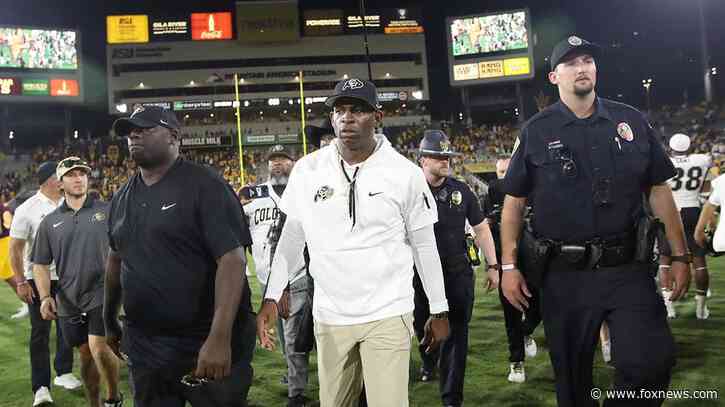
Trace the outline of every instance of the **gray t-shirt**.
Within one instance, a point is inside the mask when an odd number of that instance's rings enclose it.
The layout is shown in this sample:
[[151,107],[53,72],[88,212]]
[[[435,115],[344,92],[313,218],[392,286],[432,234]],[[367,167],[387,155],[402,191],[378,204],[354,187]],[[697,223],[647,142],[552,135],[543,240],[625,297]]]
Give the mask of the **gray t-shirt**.
[[104,278],[105,264],[109,247],[107,229],[107,222],[109,203],[96,201],[89,197],[81,208],[76,212],[64,203],[57,209],[45,217],[39,226],[32,253],[33,264],[47,265],[55,262],[59,280],[59,290],[56,298],[59,316],[67,317],[81,314],[103,305]]

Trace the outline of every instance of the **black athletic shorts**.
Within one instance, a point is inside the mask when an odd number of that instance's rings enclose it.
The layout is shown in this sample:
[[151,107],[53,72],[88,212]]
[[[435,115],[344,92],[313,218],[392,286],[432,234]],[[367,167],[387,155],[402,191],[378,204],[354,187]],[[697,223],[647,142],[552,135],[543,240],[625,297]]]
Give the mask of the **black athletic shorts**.
[[69,346],[74,347],[78,347],[88,342],[88,335],[101,336],[105,336],[105,328],[103,318],[102,307],[97,307],[83,314],[67,317],[59,317],[59,322],[64,338]]
[[[689,250],[693,256],[705,257],[707,251],[695,242],[694,235],[696,227],[700,214],[700,208],[696,207],[689,207],[680,209],[680,214],[684,228],[687,243]],[[660,254],[666,256],[671,256],[671,251],[664,232],[658,238],[658,249]]]

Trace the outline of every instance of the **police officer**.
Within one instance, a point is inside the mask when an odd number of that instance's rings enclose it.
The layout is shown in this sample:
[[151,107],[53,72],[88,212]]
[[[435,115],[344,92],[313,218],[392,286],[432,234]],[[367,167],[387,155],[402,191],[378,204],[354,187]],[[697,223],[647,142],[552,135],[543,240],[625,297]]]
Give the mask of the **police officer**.
[[[510,367],[508,377],[508,382],[519,383],[525,382],[525,374],[524,361],[525,357],[535,357],[538,351],[537,344],[531,335],[541,321],[541,316],[539,308],[538,294],[536,289],[530,290],[532,296],[529,300],[529,307],[522,313],[507,301],[504,295],[501,286],[499,286],[499,298],[503,308],[505,324],[509,348],[509,357]],[[496,163],[496,172],[497,178],[488,183],[488,189],[484,202],[484,212],[495,242],[496,252],[499,260],[501,255],[501,239],[500,232],[501,212],[505,195],[503,191],[503,179],[508,169],[510,162],[510,157],[498,159]],[[533,281],[529,280],[527,284],[531,287]]]
[[[611,333],[613,365],[616,369],[614,389],[667,390],[674,361],[674,343],[667,321],[664,305],[650,273],[651,247],[636,246],[647,239],[636,239],[635,225],[643,220],[643,194],[647,197],[654,215],[664,223],[673,255],[672,269],[676,284],[672,294],[675,301],[687,291],[690,278],[683,228],[666,181],[674,175],[675,171],[656,134],[639,111],[629,106],[597,97],[595,91],[599,46],[572,35],[553,49],[549,81],[558,87],[560,101],[541,111],[524,125],[504,181],[506,195],[502,219],[502,281],[504,296],[521,311],[528,306],[529,290],[515,262],[524,206],[528,195],[532,197],[534,234],[549,247],[549,258],[540,262],[546,265],[542,285],[542,311],[556,382],[558,405],[564,407],[598,406],[597,392],[592,392],[592,362],[600,325],[606,320]],[[607,399],[605,406],[636,405],[660,405],[663,400]]]
[[[466,184],[451,177],[450,158],[461,154],[452,151],[447,137],[441,130],[429,130],[424,133],[419,149],[419,161],[436,203],[439,221],[433,226],[444,275],[444,285],[449,304],[450,336],[437,352],[428,352],[423,344],[418,347],[423,361],[420,379],[426,381],[431,380],[436,363],[440,362],[440,389],[443,406],[460,406],[463,402],[463,390],[468,342],[468,325],[472,314],[474,295],[474,276],[467,250],[465,231],[467,221],[473,228],[476,242],[483,250],[488,263],[487,284],[489,290],[497,287],[499,278],[493,238],[480,207],[478,199]],[[429,318],[428,303],[421,280],[416,272],[414,279],[415,299],[414,326],[419,342],[423,338],[425,321]]]

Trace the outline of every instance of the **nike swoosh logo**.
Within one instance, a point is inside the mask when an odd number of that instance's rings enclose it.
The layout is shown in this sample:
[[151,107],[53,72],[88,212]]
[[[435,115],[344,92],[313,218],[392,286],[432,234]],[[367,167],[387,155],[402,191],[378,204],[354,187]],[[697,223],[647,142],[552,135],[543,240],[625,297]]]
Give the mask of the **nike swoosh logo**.
[[374,193],[370,192],[369,195],[371,197],[378,195],[383,194],[383,192],[378,192]]
[[165,124],[163,125],[168,125],[168,123],[162,119],[159,119],[160,123]]
[[164,211],[165,211],[176,206],[178,204],[176,203],[172,203],[174,204],[166,205],[162,206],[161,210]]
[[64,221],[62,221],[58,223],[52,225],[53,228],[56,228],[64,223]]

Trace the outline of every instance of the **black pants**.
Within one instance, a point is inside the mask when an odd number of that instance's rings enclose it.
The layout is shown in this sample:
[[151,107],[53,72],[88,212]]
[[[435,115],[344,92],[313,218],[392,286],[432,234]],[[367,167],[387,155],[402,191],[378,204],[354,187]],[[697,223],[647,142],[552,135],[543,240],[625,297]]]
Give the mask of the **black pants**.
[[[675,360],[674,342],[667,321],[665,307],[647,267],[639,264],[631,264],[588,271],[575,271],[558,257],[553,263],[543,281],[541,302],[546,336],[550,349],[550,355],[556,378],[558,407],[598,406],[599,402],[591,398],[593,358],[602,322],[606,321],[609,326],[612,350],[612,363],[616,370],[614,384],[615,390],[667,390]],[[660,406],[664,400],[621,400],[606,400],[604,406]]]
[[[450,334],[448,338],[440,347],[436,353],[425,354],[425,346],[419,346],[420,353],[424,369],[431,373],[438,362],[440,373],[440,388],[441,398],[444,405],[461,405],[463,401],[463,388],[468,347],[468,326],[472,315],[474,295],[474,274],[469,266],[460,271],[444,270],[444,282],[446,295],[449,305],[449,314]],[[414,279],[415,300],[414,327],[418,341],[422,340],[424,336],[424,326],[429,316],[429,303],[422,286],[422,282],[416,272]]]
[[[129,354],[129,368],[133,382],[134,392],[134,406],[139,407],[184,407],[187,402],[194,407],[247,407],[246,399],[253,377],[252,359],[255,345],[255,319],[250,317],[245,323],[243,337],[246,339],[238,356],[232,360],[231,374],[223,379],[206,383],[196,387],[191,387],[180,382],[183,376],[192,372],[196,364],[195,357],[188,358],[189,353],[185,351],[178,357],[173,357],[174,338],[166,337],[154,343],[147,340],[159,337],[142,337],[141,333],[131,328],[126,328],[124,340],[135,343],[136,349],[133,354]],[[156,361],[166,360],[162,365],[153,367],[143,364],[152,358]],[[145,350],[158,351],[164,354],[146,354],[137,351],[141,345]],[[178,338],[177,344],[182,348],[186,348],[189,342],[183,338]]]
[[[539,293],[536,287],[529,285],[528,288],[532,295],[528,300],[529,304],[529,308],[523,313],[512,306],[504,296],[500,284],[498,290],[500,300],[504,312],[505,324],[509,348],[509,362],[521,362],[525,360],[524,341],[524,337],[532,334],[541,321],[541,316],[539,304]],[[525,318],[522,322],[522,313]]]
[[[47,321],[42,318],[40,311],[40,298],[34,280],[28,280],[35,295],[34,302],[29,305],[29,311],[31,330],[29,346],[31,367],[31,380],[33,394],[41,387],[51,388],[50,348],[49,344],[52,321]],[[57,376],[73,372],[73,350],[64,340],[60,326],[56,322],[56,352],[54,360],[54,368]],[[51,281],[51,295],[55,296],[58,288],[57,281]]]

